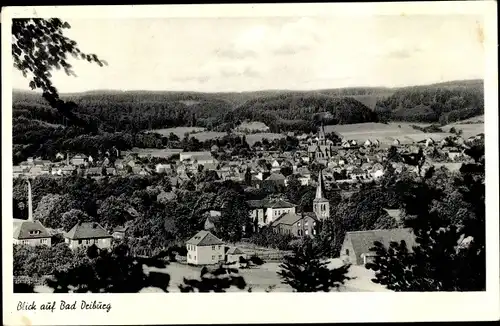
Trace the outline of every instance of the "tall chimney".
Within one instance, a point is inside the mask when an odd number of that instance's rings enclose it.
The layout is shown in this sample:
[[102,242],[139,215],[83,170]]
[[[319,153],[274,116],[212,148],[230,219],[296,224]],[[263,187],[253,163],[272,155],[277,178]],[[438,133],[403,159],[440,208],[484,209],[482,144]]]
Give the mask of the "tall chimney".
[[33,210],[32,197],[31,184],[29,179],[27,179],[28,187],[28,219],[29,221],[33,221]]
[[70,166],[69,165],[69,152],[67,152],[66,155],[66,165]]

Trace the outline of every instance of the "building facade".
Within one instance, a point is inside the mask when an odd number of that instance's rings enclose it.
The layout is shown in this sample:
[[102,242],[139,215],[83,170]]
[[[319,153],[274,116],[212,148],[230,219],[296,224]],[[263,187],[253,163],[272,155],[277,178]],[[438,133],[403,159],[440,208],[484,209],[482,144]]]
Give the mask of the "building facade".
[[208,231],[204,230],[199,232],[186,242],[187,256],[187,263],[195,265],[213,265],[225,260],[225,247],[224,242]]

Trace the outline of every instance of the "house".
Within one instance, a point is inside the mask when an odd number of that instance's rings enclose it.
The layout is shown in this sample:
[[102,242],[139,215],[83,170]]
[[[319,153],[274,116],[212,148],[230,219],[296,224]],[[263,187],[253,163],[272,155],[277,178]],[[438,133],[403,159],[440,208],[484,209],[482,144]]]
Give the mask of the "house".
[[208,231],[204,230],[199,232],[186,242],[187,256],[187,263],[197,265],[207,265],[216,264],[224,260],[224,251],[225,249],[224,242]]
[[316,219],[313,214],[297,214],[294,212],[286,213],[280,216],[270,224],[274,231],[286,235],[291,235],[297,237],[310,236],[314,236],[317,232],[316,228],[317,226]]
[[183,161],[190,160],[194,162],[195,161],[199,164],[216,163],[216,159],[212,156],[211,152],[203,151],[199,151],[201,152],[182,152],[178,155],[180,155],[180,159],[181,163]]
[[341,249],[340,256],[344,261],[349,262],[355,265],[364,265],[372,260],[375,255],[375,253],[370,249],[374,247],[374,242],[377,241],[388,247],[391,242],[398,242],[405,241],[410,253],[416,244],[416,237],[410,228],[402,229],[397,228],[395,229],[386,229],[363,231],[355,231],[346,233]]
[[171,171],[171,167],[170,164],[162,164],[160,163],[155,166],[156,173],[165,173]]
[[122,227],[115,227],[113,230],[112,237],[117,240],[120,240],[124,238],[126,233],[127,227],[126,227],[120,226]]
[[226,261],[227,263],[231,263],[236,262],[234,263],[239,263],[240,257],[247,259],[247,255],[237,247],[232,247],[228,249],[226,253]]
[[295,205],[292,204],[283,200],[266,200],[252,200],[246,201],[250,208],[250,217],[254,222],[256,221],[258,226],[260,227],[265,225],[269,225],[272,221],[283,214],[290,213],[295,213]]
[[263,185],[276,186],[285,186],[285,181],[286,179],[284,175],[280,173],[271,173],[267,179],[263,180]]
[[28,219],[21,222],[14,222],[13,243],[17,244],[35,246],[40,245],[44,245],[51,246],[51,235],[39,220],[32,220]]
[[401,143],[399,139],[394,139],[393,143],[392,144],[392,145],[397,147],[401,145]]
[[103,249],[110,249],[113,237],[113,236],[108,233],[99,223],[95,222],[79,222],[68,232],[64,234],[65,241],[68,245],[70,249],[75,249],[81,247],[87,247],[95,244],[98,248]]
[[69,166],[64,166],[60,169],[62,174],[65,175],[69,175],[73,174],[76,170],[76,167],[71,165],[67,165]]
[[271,164],[271,171],[274,172],[279,172],[281,168],[281,162],[277,160],[273,160],[273,162]]
[[211,210],[207,214],[206,213],[207,217],[204,224],[204,230],[210,231],[211,230],[216,230],[216,223],[217,225],[221,216],[221,212],[219,211]]
[[84,165],[87,161],[87,156],[83,154],[79,154],[74,156],[73,157],[70,161],[72,165],[77,166]]
[[16,178],[20,176],[24,175],[24,171],[23,167],[19,166],[13,166],[13,178]]
[[32,195],[31,188],[31,182],[27,179],[28,187],[28,220],[22,220],[14,219],[13,226],[13,243],[17,244],[35,246],[40,245],[44,245],[51,246],[51,235],[39,220],[34,220],[33,215]]

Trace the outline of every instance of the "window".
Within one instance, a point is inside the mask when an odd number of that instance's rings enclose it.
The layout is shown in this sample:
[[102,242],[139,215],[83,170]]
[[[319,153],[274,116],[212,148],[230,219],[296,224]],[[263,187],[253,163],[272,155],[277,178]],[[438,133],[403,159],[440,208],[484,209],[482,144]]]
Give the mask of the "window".
[[349,249],[346,249],[345,252],[346,255],[349,255]]
[[218,247],[219,251],[221,248],[220,244]]
[[219,259],[221,260],[222,259],[222,255],[219,255]]
[[215,250],[215,246],[212,246],[212,250]]
[[82,240],[78,240],[78,244],[82,244]]
[[189,253],[188,258],[191,259],[191,255]]
[[308,230],[306,229],[305,231],[305,235],[308,235]]
[[196,260],[196,256],[194,256],[194,260]]
[[215,260],[215,256],[212,256],[212,260]]

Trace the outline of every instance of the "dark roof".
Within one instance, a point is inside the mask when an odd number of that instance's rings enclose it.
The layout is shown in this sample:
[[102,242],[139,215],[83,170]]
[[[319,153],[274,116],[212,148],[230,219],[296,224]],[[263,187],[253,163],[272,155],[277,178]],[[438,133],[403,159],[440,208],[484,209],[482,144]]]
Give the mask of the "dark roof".
[[303,218],[303,217],[295,213],[286,213],[277,218],[276,220],[272,221],[271,225],[274,226],[276,226],[280,224],[290,225],[294,225],[295,224]]
[[120,227],[115,227],[113,230],[113,232],[125,232],[127,229],[127,227],[123,226],[118,226]]
[[280,224],[291,225],[293,225],[303,219],[307,221],[307,220],[311,219],[316,220],[316,214],[311,212],[309,213],[304,213],[304,215],[303,216],[295,213],[287,213],[282,215],[275,220],[271,223],[272,226],[276,226]]
[[295,205],[289,202],[279,199],[280,200],[268,201],[268,202],[265,207],[268,208],[291,208],[295,207]]
[[109,238],[113,237],[98,223],[94,222],[81,222],[83,223],[78,223],[68,232],[64,234],[65,238],[74,239],[80,239],[103,238]]
[[384,246],[388,247],[392,241],[400,243],[399,242],[403,240],[405,241],[410,252],[416,244],[416,237],[410,228],[396,228],[394,229],[387,229],[363,231],[347,232],[345,238],[346,241],[351,241],[356,257],[357,263],[361,265],[362,261],[361,254],[367,254],[372,253],[370,249],[374,247],[374,242],[376,241],[381,242]]
[[236,247],[233,247],[229,249],[226,253],[228,255],[240,255],[244,254],[244,252],[240,250],[240,249]]
[[266,180],[266,181],[270,180],[268,181],[273,181],[277,180],[275,181],[285,180],[285,178],[283,174],[279,173],[272,173]]
[[[51,237],[47,230],[38,220],[34,221],[30,221],[26,220],[21,222],[14,222],[14,227],[13,238],[18,239],[28,239],[47,238]],[[39,234],[29,234],[34,231],[39,231]]]
[[224,244],[223,241],[218,238],[208,231],[200,231],[185,243],[190,244],[198,246],[204,246],[219,245]]

